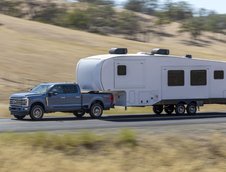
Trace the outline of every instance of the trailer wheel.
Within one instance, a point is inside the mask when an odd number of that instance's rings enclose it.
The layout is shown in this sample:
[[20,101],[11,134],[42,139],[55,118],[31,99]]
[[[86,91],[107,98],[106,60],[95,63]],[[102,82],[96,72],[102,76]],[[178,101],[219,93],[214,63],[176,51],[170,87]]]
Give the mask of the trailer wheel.
[[177,115],[183,115],[184,114],[186,109],[183,103],[178,103],[175,108],[175,111]]
[[169,113],[169,115],[173,113],[174,109],[174,105],[165,105],[164,110],[168,115]]
[[90,116],[93,118],[97,119],[101,117],[103,112],[103,108],[102,105],[99,104],[99,103],[95,103],[91,105],[90,112]]
[[189,115],[192,115],[196,114],[197,110],[197,107],[195,103],[191,103],[187,105],[186,110]]
[[154,105],[153,108],[153,112],[156,114],[161,114],[163,111],[163,105]]
[[43,110],[42,106],[38,105],[34,105],[31,110],[30,115],[30,116],[32,120],[41,120],[44,114],[44,108]]
[[23,120],[24,119],[26,115],[20,116],[22,115],[13,115],[16,119],[21,120]]
[[79,111],[76,111],[72,113],[78,118],[82,118],[85,114],[85,111],[83,110]]

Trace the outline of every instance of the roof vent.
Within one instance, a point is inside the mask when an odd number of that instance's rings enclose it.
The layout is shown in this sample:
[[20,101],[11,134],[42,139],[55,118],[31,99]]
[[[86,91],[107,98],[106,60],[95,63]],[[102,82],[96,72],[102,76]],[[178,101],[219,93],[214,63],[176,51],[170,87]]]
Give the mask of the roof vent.
[[192,59],[192,55],[188,54],[184,56],[187,58],[188,58]]
[[159,54],[162,55],[169,55],[170,52],[169,49],[164,49],[156,48],[151,51],[151,55]]
[[109,50],[109,54],[127,54],[127,48],[112,48]]

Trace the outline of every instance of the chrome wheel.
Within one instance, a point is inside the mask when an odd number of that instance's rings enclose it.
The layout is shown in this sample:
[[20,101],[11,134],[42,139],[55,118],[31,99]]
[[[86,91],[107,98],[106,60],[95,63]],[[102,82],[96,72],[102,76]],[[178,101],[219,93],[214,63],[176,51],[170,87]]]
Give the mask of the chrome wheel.
[[195,103],[190,103],[187,107],[186,109],[188,114],[191,115],[192,115],[196,114],[197,110],[197,107]]
[[36,105],[32,107],[30,114],[31,119],[34,120],[38,120],[42,119],[43,115],[44,115],[44,111],[42,107],[43,106],[37,105]]
[[103,107],[98,103],[96,103],[92,105],[90,109],[90,116],[93,118],[100,118],[101,117],[103,112]]
[[178,103],[176,106],[175,110],[177,115],[183,115],[184,114],[186,109],[185,108],[184,104],[182,103]]

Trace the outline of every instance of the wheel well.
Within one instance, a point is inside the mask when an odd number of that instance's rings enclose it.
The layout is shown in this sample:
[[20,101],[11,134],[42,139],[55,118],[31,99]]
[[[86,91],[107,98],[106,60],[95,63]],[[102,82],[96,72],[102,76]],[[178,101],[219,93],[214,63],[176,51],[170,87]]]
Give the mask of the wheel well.
[[189,104],[193,103],[194,104],[197,106],[197,102],[196,101],[192,101],[187,104]]
[[187,103],[183,101],[181,101],[176,104],[181,104],[186,105]]
[[91,106],[96,103],[100,104],[104,109],[104,105],[102,101],[98,100],[97,100],[93,102],[92,102]]
[[39,102],[35,102],[37,103],[34,103],[31,105],[30,112],[32,108],[36,105],[38,105],[42,107],[45,112],[45,107],[43,103]]

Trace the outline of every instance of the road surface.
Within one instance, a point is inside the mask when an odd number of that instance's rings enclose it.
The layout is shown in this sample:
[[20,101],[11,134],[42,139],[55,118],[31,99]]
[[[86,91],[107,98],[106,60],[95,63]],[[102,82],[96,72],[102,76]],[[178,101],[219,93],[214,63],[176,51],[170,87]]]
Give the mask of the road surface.
[[103,115],[103,118],[99,119],[93,119],[86,117],[83,119],[78,119],[72,116],[66,117],[52,117],[48,116],[41,121],[32,121],[28,118],[20,121],[13,118],[11,119],[0,119],[0,132],[33,132],[40,131],[59,132],[63,131],[76,132],[84,131],[101,132],[112,132],[126,128],[143,132],[150,133],[159,133],[157,132],[166,133],[177,133],[177,132],[194,134],[207,133],[221,132],[226,134],[226,113],[201,113],[194,116],[190,116],[186,115],[182,116],[170,115],[172,116],[162,115],[152,115],[148,114],[134,115]]

